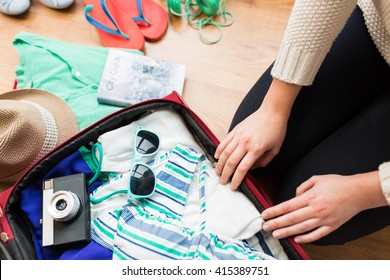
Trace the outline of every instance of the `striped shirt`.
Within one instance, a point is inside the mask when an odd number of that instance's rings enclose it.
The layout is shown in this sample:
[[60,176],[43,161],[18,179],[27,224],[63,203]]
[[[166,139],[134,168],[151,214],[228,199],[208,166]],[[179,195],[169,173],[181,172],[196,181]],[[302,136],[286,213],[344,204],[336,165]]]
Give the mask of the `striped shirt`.
[[[156,176],[156,191],[152,197],[133,201],[120,208],[106,213],[95,218],[92,223],[92,237],[96,242],[113,251],[113,259],[270,259],[270,256],[254,249],[244,242],[220,236],[211,232],[207,231],[205,220],[206,209],[205,194],[205,156],[192,149],[179,144],[170,152],[166,155],[156,159],[156,162],[163,160],[167,161],[162,169]],[[180,222],[185,205],[190,184],[195,178],[198,180],[201,218],[201,222],[198,228],[187,228]],[[99,195],[98,190],[92,195],[94,199]]]

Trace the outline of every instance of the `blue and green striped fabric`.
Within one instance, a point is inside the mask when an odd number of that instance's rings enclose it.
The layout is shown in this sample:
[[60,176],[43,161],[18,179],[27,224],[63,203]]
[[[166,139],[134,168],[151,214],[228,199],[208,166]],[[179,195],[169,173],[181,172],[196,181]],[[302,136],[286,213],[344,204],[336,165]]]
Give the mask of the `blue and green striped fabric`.
[[[113,259],[231,259],[271,259],[269,256],[252,248],[245,242],[222,237],[207,231],[205,220],[206,211],[205,192],[205,156],[192,149],[179,144],[165,157],[158,158],[154,161],[166,160],[164,167],[157,175],[157,188],[154,195],[150,198],[134,201],[117,210],[111,211],[94,219],[92,223],[92,238],[101,245],[113,251]],[[198,179],[200,212],[201,222],[198,228],[189,228],[184,226],[181,220],[190,184],[194,178]]]

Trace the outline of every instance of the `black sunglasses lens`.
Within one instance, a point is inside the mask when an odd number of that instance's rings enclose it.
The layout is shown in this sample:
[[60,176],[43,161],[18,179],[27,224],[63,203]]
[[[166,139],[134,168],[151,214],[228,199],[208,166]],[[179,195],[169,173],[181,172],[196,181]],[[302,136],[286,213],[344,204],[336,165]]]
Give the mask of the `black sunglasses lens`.
[[147,196],[153,193],[153,192],[155,185],[155,177],[151,169],[144,165],[139,164],[135,164],[131,172],[130,183],[130,190],[133,195],[142,196]]
[[159,146],[159,139],[157,135],[152,132],[144,130],[140,130],[137,134],[136,141],[136,148],[138,153],[143,154],[151,154],[157,151]]

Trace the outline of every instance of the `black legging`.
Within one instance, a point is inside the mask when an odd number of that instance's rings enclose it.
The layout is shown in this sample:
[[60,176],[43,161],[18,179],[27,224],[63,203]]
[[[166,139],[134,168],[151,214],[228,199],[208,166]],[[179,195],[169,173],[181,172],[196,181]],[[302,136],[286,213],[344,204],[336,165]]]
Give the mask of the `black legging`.
[[[314,175],[329,174],[349,175],[377,170],[381,162],[390,161],[390,68],[375,46],[368,32],[360,9],[356,8],[326,57],[312,85],[302,88],[293,106],[289,120],[286,137],[279,153],[268,166],[257,171],[266,174],[276,175],[282,178],[279,201],[284,201],[295,196],[295,190],[300,184]],[[390,207],[382,207],[361,212],[344,225],[329,235],[316,242],[316,244],[341,244],[374,232],[390,224]],[[259,108],[272,81],[270,73],[271,65],[249,92],[240,105],[232,121],[231,129]]]

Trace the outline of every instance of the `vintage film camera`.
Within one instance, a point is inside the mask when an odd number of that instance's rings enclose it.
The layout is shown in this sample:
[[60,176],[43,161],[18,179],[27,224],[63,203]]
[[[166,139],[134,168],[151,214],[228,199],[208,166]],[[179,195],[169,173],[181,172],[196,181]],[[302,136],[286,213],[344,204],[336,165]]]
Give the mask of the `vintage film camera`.
[[43,206],[42,229],[42,246],[53,246],[73,243],[90,242],[90,210],[89,195],[86,182],[85,174],[81,173],[73,175],[49,179],[43,182]]

